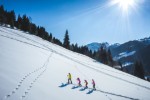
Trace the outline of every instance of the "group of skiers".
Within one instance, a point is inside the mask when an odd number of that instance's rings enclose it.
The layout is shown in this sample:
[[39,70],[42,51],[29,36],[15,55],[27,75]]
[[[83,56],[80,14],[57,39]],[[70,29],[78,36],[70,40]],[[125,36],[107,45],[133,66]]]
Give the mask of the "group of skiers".
[[[68,76],[68,84],[72,84],[72,76],[69,72],[67,76]],[[82,86],[81,83],[81,81],[79,77],[77,78],[78,86]],[[95,82],[93,78],[92,81],[93,89],[96,90],[95,86]],[[84,80],[85,86],[85,88],[88,88],[88,81],[86,80]]]

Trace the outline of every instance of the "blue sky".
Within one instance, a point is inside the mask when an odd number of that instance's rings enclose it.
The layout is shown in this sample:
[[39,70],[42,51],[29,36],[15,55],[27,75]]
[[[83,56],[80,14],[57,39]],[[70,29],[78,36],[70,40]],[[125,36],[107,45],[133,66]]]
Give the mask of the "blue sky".
[[44,26],[49,33],[51,32],[54,36],[62,41],[63,41],[64,36],[66,29],[68,29],[71,43],[77,43],[80,45],[85,45],[92,42],[109,42],[110,44],[117,43],[123,43],[130,40],[138,39],[150,36],[150,1],[148,0],[135,0],[137,5],[133,7],[129,7],[128,12],[124,12],[118,4],[110,5],[111,0],[0,0],[0,4],[4,5],[5,9],[9,10],[13,10],[18,14],[22,14],[20,15],[26,14],[26,15],[31,17],[32,18],[32,22],[36,23],[37,25]]

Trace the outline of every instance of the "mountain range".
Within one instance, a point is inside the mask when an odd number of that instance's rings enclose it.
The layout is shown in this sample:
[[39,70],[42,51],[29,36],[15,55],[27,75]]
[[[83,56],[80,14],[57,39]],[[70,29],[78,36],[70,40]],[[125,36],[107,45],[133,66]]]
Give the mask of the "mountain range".
[[135,61],[141,61],[143,65],[145,70],[145,74],[148,75],[150,75],[150,66],[149,68],[150,64],[150,37],[146,38],[144,38],[142,39],[129,41],[122,44],[117,43],[113,44],[110,45],[110,44],[106,42],[100,43],[96,43],[96,42],[88,44],[87,47],[94,52],[94,51],[98,51],[98,49],[102,46],[104,46],[104,48],[109,49],[110,49],[114,60],[116,61],[120,61],[122,64],[122,66],[127,68],[129,72],[130,73],[132,74],[133,69],[133,65]]

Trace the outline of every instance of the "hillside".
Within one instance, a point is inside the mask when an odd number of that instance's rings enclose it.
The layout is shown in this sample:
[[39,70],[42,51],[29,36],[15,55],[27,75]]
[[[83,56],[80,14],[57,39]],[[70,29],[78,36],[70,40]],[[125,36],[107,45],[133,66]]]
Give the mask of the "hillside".
[[150,50],[150,45],[147,46],[141,49],[137,52],[136,58],[141,61],[142,61],[143,67],[144,65],[146,69],[145,72],[146,75],[150,75],[150,66],[149,68],[150,62],[150,52],[149,54]]
[[[141,79],[117,70],[107,66],[99,63],[92,59],[88,57],[65,49],[57,45],[53,44],[38,37],[25,32],[4,27],[0,26],[0,86],[0,99],[3,100],[63,100],[78,100],[136,100],[150,100],[150,83]],[[91,80],[94,79],[96,83],[96,89],[98,89],[90,94],[86,94],[91,89],[87,89],[84,91],[79,91],[80,87],[76,89],[71,89],[73,85],[69,85],[62,88],[58,87],[63,83],[67,83],[67,74],[70,72],[72,75],[74,84],[77,84],[76,79],[79,76],[84,86],[83,80],[86,79],[88,80],[90,88],[92,87]]]
[[[133,72],[133,65],[136,60],[142,61],[142,63],[144,67],[146,73],[144,74],[146,75],[150,75],[150,66],[149,68],[150,64],[149,62],[150,55],[148,54],[150,54],[148,46],[149,47],[150,45],[150,37],[146,38],[145,38],[138,40],[129,41],[122,44],[116,44],[118,43],[111,45],[107,44],[109,43],[106,44],[110,46],[107,46],[107,48],[110,48],[112,55],[114,60],[117,61],[121,62],[123,67],[126,67],[131,75]],[[89,49],[93,51],[93,50],[97,51],[101,46],[100,44],[102,43],[92,43],[88,45],[87,45]],[[104,45],[105,47],[105,44]]]

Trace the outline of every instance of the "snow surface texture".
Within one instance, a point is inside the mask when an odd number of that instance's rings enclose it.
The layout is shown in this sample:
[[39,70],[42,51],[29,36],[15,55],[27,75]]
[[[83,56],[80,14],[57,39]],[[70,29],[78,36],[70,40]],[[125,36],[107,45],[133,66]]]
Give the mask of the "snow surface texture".
[[[99,63],[92,59],[88,57],[65,49],[57,45],[48,42],[40,38],[33,35],[28,34],[21,31],[3,27],[0,26],[0,100],[71,100],[88,100],[150,100],[150,83],[135,77],[107,66]],[[63,83],[67,83],[67,74],[70,72],[72,75],[74,85],[77,84],[76,79],[78,77],[80,77],[82,86],[84,85],[83,80],[85,79],[89,82],[88,86],[90,89],[85,89],[84,91],[80,91],[81,87],[75,88],[77,89],[72,89],[73,85],[69,85],[62,87],[58,87]],[[92,89],[91,81],[93,78],[96,83],[96,91],[88,91]]]

